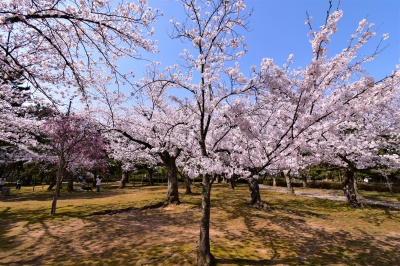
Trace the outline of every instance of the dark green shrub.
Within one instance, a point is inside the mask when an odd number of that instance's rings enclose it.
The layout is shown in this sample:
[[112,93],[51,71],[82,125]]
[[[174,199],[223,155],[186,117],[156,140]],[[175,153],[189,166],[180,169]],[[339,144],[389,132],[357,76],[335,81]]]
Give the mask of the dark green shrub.
[[307,183],[307,187],[311,188],[322,189],[342,189],[342,184],[339,182],[333,182],[324,181],[320,182],[311,182]]
[[[307,187],[309,188],[322,189],[332,189],[341,190],[342,188],[342,183],[340,182],[324,181],[318,181],[316,182],[307,182]],[[388,186],[384,184],[362,183],[358,183],[358,189],[361,190],[367,191],[386,192],[390,192]],[[287,187],[286,182],[284,179],[277,179],[276,182],[277,187]],[[400,193],[400,186],[396,184],[394,184],[392,188],[394,193]],[[272,180],[264,180],[263,184],[268,186],[272,186],[273,183]],[[302,187],[302,183],[292,183],[293,187]]]

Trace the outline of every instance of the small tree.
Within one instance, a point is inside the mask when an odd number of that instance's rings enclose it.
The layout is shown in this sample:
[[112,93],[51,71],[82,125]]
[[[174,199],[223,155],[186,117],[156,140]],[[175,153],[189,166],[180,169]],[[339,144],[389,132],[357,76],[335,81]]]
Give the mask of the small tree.
[[91,120],[87,117],[75,115],[60,115],[48,119],[41,127],[41,129],[47,140],[45,147],[47,154],[53,157],[57,164],[56,185],[51,211],[51,215],[55,215],[56,211],[56,205],[60,190],[60,186],[67,170],[71,170],[83,166],[90,168],[103,159],[103,153],[105,149],[104,143],[99,131]]

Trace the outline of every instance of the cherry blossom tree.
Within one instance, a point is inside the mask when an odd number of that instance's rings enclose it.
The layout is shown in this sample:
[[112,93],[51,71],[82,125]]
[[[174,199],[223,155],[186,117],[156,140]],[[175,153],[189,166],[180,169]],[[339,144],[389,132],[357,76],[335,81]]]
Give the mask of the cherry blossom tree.
[[61,183],[67,170],[71,170],[85,166],[90,169],[94,164],[98,165],[101,160],[105,169],[105,164],[104,155],[105,147],[103,139],[95,123],[84,115],[60,115],[49,118],[39,129],[46,139],[45,145],[42,147],[50,157],[49,160],[53,160],[57,165],[56,186],[52,205],[51,214],[55,216],[58,196]]
[[[210,265],[214,263],[214,258],[210,251],[209,227],[210,219],[210,198],[211,188],[214,181],[215,174],[221,174],[224,168],[219,158],[218,145],[231,130],[229,126],[217,120],[219,110],[223,102],[231,101],[235,97],[250,89],[251,85],[240,71],[238,64],[231,63],[245,54],[246,46],[240,30],[246,29],[248,14],[244,14],[245,4],[241,1],[224,1],[220,0],[208,1],[182,0],[186,20],[181,22],[171,20],[173,30],[170,35],[174,38],[192,45],[181,53],[181,65],[185,67],[181,71],[178,66],[169,68],[161,75],[155,75],[153,80],[149,78],[148,83],[164,81],[166,86],[186,91],[191,96],[184,100],[177,97],[173,98],[176,105],[186,109],[187,115],[191,118],[191,122],[188,126],[188,146],[194,149],[185,149],[184,162],[185,171],[190,177],[202,176],[202,215],[200,229],[200,237],[197,260],[197,265]],[[219,131],[219,138],[213,139],[209,136],[215,131]],[[198,82],[194,81],[198,77]]]
[[399,78],[399,73],[397,70],[392,78],[376,83],[373,97],[368,98],[368,102],[362,101],[357,103],[357,107],[352,105],[346,117],[337,117],[321,126],[322,132],[320,136],[311,141],[304,147],[312,154],[315,159],[314,163],[325,162],[346,168],[343,189],[349,204],[355,207],[361,206],[358,199],[356,173],[362,170],[374,168],[395,169],[399,167],[399,157],[395,151],[398,146],[399,119],[400,119],[398,108]]
[[[326,69],[324,74],[320,75],[325,81],[334,81],[328,86],[332,86],[317,109],[324,110],[331,109],[328,119],[319,121],[314,125],[313,129],[304,141],[301,150],[307,150],[311,145],[311,153],[315,163],[326,162],[347,168],[343,188],[348,199],[348,203],[355,207],[360,206],[357,197],[357,191],[355,173],[362,169],[384,165],[392,168],[399,164],[397,155],[380,154],[379,149],[392,149],[393,144],[389,143],[387,136],[398,133],[399,118],[398,103],[400,85],[399,74],[399,67],[389,75],[379,81],[368,75],[366,69],[363,68],[363,63],[373,60],[381,51],[379,44],[374,52],[369,56],[357,59],[357,51],[376,34],[372,31],[373,24],[368,24],[367,20],[362,20],[349,42],[349,46],[340,53],[322,65]],[[340,17],[342,12],[337,11],[335,16]],[[387,38],[386,34],[382,37],[382,41]]]
[[[382,51],[379,44],[370,56],[362,57],[358,55],[358,50],[376,34],[372,30],[372,25],[363,20],[349,40],[349,45],[338,54],[332,57],[328,57],[328,46],[331,36],[337,29],[337,24],[343,13],[338,10],[328,14],[325,25],[317,32],[311,29],[310,33],[313,56],[310,64],[304,69],[289,70],[293,55],[289,56],[288,63],[281,67],[274,64],[272,59],[263,59],[260,71],[255,73],[252,80],[254,95],[254,100],[241,103],[240,108],[247,106],[248,111],[238,111],[245,114],[239,118],[235,118],[235,110],[232,109],[231,120],[236,119],[238,123],[237,131],[228,143],[235,143],[230,150],[230,162],[238,167],[248,171],[252,175],[256,177],[264,172],[279,169],[296,173],[304,165],[302,153],[307,152],[307,143],[320,139],[325,127],[329,128],[341,122],[346,123],[359,119],[363,119],[362,114],[376,111],[398,97],[399,82],[397,69],[383,80],[377,81],[367,75],[363,64],[373,59]],[[258,193],[254,193],[253,204],[259,200]],[[390,121],[388,118],[374,118],[378,121]],[[220,149],[228,149],[228,144]],[[382,40],[388,36],[384,35]]]
[[36,106],[31,106],[27,108],[20,106],[26,102],[17,96],[21,92],[7,84],[0,85],[0,86],[0,141],[4,142],[28,153],[32,153],[29,148],[38,145],[35,135],[37,135],[37,130],[41,123],[41,122],[36,113],[37,109]]
[[128,157],[133,167],[135,163],[148,164],[150,167],[159,164],[164,164],[168,170],[168,187],[166,204],[179,204],[178,179],[178,171],[177,162],[185,143],[186,138],[185,134],[186,130],[184,126],[188,124],[190,117],[183,113],[184,109],[171,105],[166,98],[161,88],[154,84],[152,85],[147,84],[143,90],[139,92],[142,97],[144,102],[127,107],[120,105],[116,108],[109,105],[110,109],[103,112],[104,121],[110,121],[104,125],[108,128],[107,136],[110,140],[110,145],[111,156],[115,159],[126,163]]
[[0,76],[7,80],[14,73],[20,73],[22,78],[46,97],[57,102],[57,97],[66,96],[71,89],[72,96],[78,92],[88,98],[88,88],[95,88],[107,81],[114,80],[117,84],[123,82],[130,82],[133,73],[124,73],[120,71],[117,62],[119,58],[125,57],[135,59],[141,59],[140,49],[149,52],[155,51],[154,43],[150,39],[146,39],[145,35],[152,35],[154,31],[151,25],[159,14],[159,10],[153,10],[147,6],[147,1],[121,3],[101,0],[71,1],[61,0],[57,1],[22,0],[24,1],[4,1],[0,6],[0,66]]
[[[97,97],[97,90],[106,84],[115,83],[117,91],[120,85],[133,83],[134,72],[130,71],[122,71],[118,65],[121,58],[128,58],[134,60],[142,60],[142,52],[151,53],[156,51],[155,43],[149,37],[155,32],[151,25],[161,13],[149,7],[146,0],[140,0],[135,2],[95,0],[21,0],[1,1],[0,11],[0,131],[7,132],[0,137],[11,137],[13,141],[17,139],[28,138],[29,134],[25,134],[30,120],[19,117],[22,111],[17,110],[28,106],[16,106],[27,100],[25,95],[29,96],[29,105],[39,105],[51,104],[56,109],[73,99],[79,98],[88,104]],[[23,94],[17,92],[12,86],[22,81],[22,85],[31,89]]]

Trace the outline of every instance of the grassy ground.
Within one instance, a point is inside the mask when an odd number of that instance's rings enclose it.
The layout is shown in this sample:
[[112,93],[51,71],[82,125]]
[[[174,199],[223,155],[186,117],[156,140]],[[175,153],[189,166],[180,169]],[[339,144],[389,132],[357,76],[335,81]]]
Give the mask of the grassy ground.
[[[90,215],[91,213],[108,209],[120,209],[133,206],[140,207],[162,201],[166,194],[166,186],[144,187],[130,187],[121,190],[112,185],[102,188],[102,192],[62,192],[55,217],[50,216],[52,193],[40,187],[32,188],[24,187],[19,191],[12,190],[12,196],[0,198],[0,265],[193,265],[195,261],[196,245],[199,237],[200,205],[200,188],[193,188],[194,195],[181,195],[182,205],[141,211],[135,210],[112,215]],[[234,190],[229,190],[226,184],[215,184],[212,191],[211,230],[211,248],[220,265],[400,265],[400,210],[386,208],[368,207],[361,209],[354,209],[341,202],[303,197],[290,197],[285,194],[271,191],[261,191],[263,200],[268,202],[270,210],[264,211],[251,208],[245,203],[250,199],[246,185],[240,185]],[[386,194],[366,193],[364,197],[399,202],[398,195],[392,196]],[[339,193],[321,190],[320,193]]]

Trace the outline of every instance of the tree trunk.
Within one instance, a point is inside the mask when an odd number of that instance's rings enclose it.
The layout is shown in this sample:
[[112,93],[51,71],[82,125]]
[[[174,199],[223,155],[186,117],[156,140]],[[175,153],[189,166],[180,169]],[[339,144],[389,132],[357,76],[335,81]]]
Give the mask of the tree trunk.
[[286,181],[288,192],[289,195],[294,196],[295,196],[295,194],[293,186],[290,175],[289,173],[282,173],[284,176]]
[[167,200],[168,204],[178,204],[180,203],[179,198],[178,185],[177,168],[175,162],[175,160],[168,165],[168,185]]
[[191,179],[188,175],[184,175],[183,177],[185,181],[185,185],[186,189],[185,194],[188,195],[192,194],[191,187]]
[[126,188],[126,185],[128,177],[129,172],[124,171],[123,173],[122,171],[122,175],[121,182],[119,188],[119,189]]
[[307,175],[303,174],[301,175],[302,179],[302,182],[303,188],[307,188]]
[[153,177],[154,171],[155,170],[151,167],[149,168],[148,169],[148,175],[149,185],[152,186],[154,185]]
[[230,186],[231,189],[235,189],[236,181],[234,174],[229,180]]
[[96,186],[96,179],[98,175],[98,173],[96,169],[91,173],[93,173],[92,188],[95,188]]
[[167,181],[168,181],[167,202],[165,203],[170,204],[178,204],[180,203],[179,199],[178,184],[178,169],[176,165],[176,157],[172,157],[169,153],[165,151],[163,153],[161,157],[168,171]]
[[54,194],[51,211],[51,215],[54,216],[56,212],[56,208],[58,197],[60,193],[60,188],[62,179],[63,171],[62,167],[60,165],[56,175],[56,188]]
[[74,177],[72,176],[71,175],[68,181],[67,188],[68,193],[69,192],[73,192],[74,190],[73,185],[73,181]]
[[386,183],[386,184],[389,189],[390,194],[394,194],[393,187],[391,183],[390,184],[390,180],[387,174],[384,174],[385,179]]
[[146,175],[142,175],[141,184],[142,187],[143,185],[145,176],[146,178],[147,176]]
[[211,190],[212,184],[210,175],[203,175],[202,180],[202,208],[200,230],[200,241],[198,246],[197,259],[197,265],[204,266],[215,265],[216,263],[214,256],[211,254],[210,249],[209,227],[210,225],[210,206],[211,208],[210,202]]
[[346,195],[348,202],[351,206],[356,207],[356,208],[361,207],[361,205],[358,200],[357,189],[357,184],[355,178],[355,173],[352,171],[348,169],[345,173],[345,179],[343,183],[343,190],[345,195]]
[[32,182],[33,180],[32,185],[32,191],[36,190],[35,189],[36,180],[35,179],[37,178],[32,177]]
[[249,180],[249,189],[251,198],[250,205],[259,208],[263,208],[263,202],[262,204],[259,188],[258,179],[251,177]]
[[53,189],[57,182],[57,172],[55,178],[54,176],[51,178],[49,187],[46,189],[49,191]]

